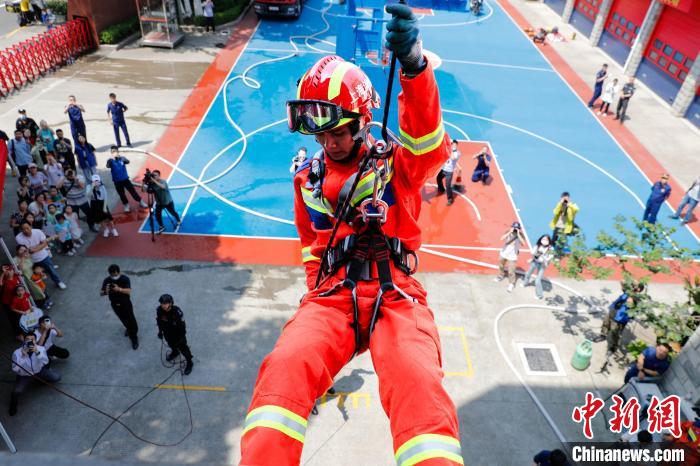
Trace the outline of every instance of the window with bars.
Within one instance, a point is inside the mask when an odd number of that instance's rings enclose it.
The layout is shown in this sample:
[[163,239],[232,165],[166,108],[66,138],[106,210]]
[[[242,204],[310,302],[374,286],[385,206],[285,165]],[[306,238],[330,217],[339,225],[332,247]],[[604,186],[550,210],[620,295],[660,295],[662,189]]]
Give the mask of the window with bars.
[[662,71],[676,80],[682,82],[686,77],[693,64],[693,59],[687,58],[682,52],[675,50],[671,45],[664,43],[660,38],[655,38],[652,43],[652,46],[647,53],[647,58],[662,70]]

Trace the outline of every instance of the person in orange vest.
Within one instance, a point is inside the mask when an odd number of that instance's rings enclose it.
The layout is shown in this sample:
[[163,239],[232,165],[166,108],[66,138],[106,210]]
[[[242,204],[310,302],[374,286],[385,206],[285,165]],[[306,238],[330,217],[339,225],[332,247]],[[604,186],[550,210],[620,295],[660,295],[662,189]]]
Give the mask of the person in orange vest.
[[694,421],[688,420],[681,422],[681,436],[676,438],[668,434],[664,435],[664,440],[671,443],[670,447],[682,447],[685,451],[685,456],[683,466],[687,465],[688,466],[700,464],[700,417],[696,417]]
[[423,55],[415,17],[408,6],[391,3],[385,10],[394,17],[387,23],[387,48],[394,53],[401,65],[398,105],[401,144],[367,171],[366,154],[375,154],[374,140],[366,131],[380,100],[369,78],[360,68],[334,55],[321,58],[299,79],[296,99],[287,102],[289,130],[313,135],[322,148],[299,168],[294,176],[295,222],[301,241],[301,254],[306,273],[308,290],[294,316],[287,322],[273,350],[262,362],[243,429],[241,443],[241,465],[299,465],[305,438],[308,418],[316,400],[332,386],[334,376],[357,354],[369,350],[378,379],[381,403],[389,419],[397,465],[463,465],[455,406],[442,385],[440,342],[433,314],[426,303],[426,293],[415,277],[415,252],[421,245],[421,230],[418,225],[422,185],[450,156],[450,143],[442,122],[438,89],[433,70]]

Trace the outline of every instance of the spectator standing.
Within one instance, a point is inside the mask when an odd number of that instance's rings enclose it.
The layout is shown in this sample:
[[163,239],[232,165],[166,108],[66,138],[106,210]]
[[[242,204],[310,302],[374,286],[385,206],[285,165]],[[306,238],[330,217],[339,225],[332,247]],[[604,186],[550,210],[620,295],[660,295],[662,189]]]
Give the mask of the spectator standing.
[[139,344],[138,339],[138,325],[133,310],[133,306],[130,298],[131,294],[131,286],[129,277],[121,273],[119,266],[114,263],[108,267],[109,276],[104,279],[100,294],[108,296],[112,309],[126,329],[124,334],[130,338],[134,350],[138,349]]
[[69,98],[69,102],[64,110],[64,114],[68,114],[73,141],[78,141],[80,135],[87,137],[85,123],[83,117],[83,113],[85,113],[85,108],[76,102],[76,97],[72,95]]
[[546,234],[540,237],[532,249],[532,257],[530,260],[530,266],[521,285],[523,287],[530,285],[530,279],[533,273],[537,272],[535,279],[536,295],[537,299],[543,299],[542,279],[543,275],[553,256],[553,248],[551,238]]
[[481,180],[482,184],[486,184],[489,177],[490,171],[490,162],[491,158],[488,153],[488,149],[485,145],[478,154],[476,154],[473,158],[477,160],[477,164],[474,170],[471,178],[472,182],[480,182]]
[[109,96],[110,101],[107,105],[107,113],[111,118],[117,147],[121,147],[120,128],[123,133],[128,147],[132,146],[125,121],[124,114],[129,108],[121,102],[117,100],[115,93],[110,93]]
[[21,226],[21,232],[16,237],[16,241],[19,245],[23,245],[27,247],[31,255],[33,263],[41,265],[57,286],[61,289],[68,288],[55,271],[55,268],[50,256],[47,239],[44,233],[40,230],[32,228],[31,224],[25,221]]
[[47,30],[47,31],[53,29],[54,27],[55,20],[55,16],[50,9],[46,8],[42,10],[42,16],[41,14],[42,23],[46,26]]
[[70,226],[71,237],[74,243],[74,246],[82,245],[85,243],[82,239],[83,230],[80,226],[78,218],[71,205],[66,205],[64,212],[65,217]]
[[56,216],[56,222],[54,226],[54,230],[61,245],[62,252],[69,256],[75,255],[75,248],[71,233],[71,226],[69,221],[67,221],[65,215],[59,212]]
[[40,192],[35,195],[35,200],[29,204],[28,209],[30,213],[34,216],[35,224],[39,224],[43,228],[44,224],[45,226],[46,217],[48,213],[48,204],[46,201],[46,196],[44,192]]
[[96,173],[96,169],[97,163],[95,153],[95,149],[93,145],[89,143],[84,135],[80,135],[77,140],[78,141],[75,148],[75,153],[77,156],[78,164],[80,167],[86,180],[91,179]]
[[183,374],[188,375],[191,373],[193,365],[193,357],[187,342],[186,335],[186,324],[184,318],[183,313],[179,307],[174,305],[174,301],[172,296],[168,294],[160,295],[157,313],[158,339],[164,338],[171,350],[166,357],[167,361],[173,361],[178,355],[182,354],[186,360],[186,366]]
[[[42,266],[38,265],[32,265],[32,272],[28,280],[24,279],[30,289],[30,295],[31,293],[31,289],[35,286],[41,291],[41,295],[48,301],[42,304],[49,304],[48,308],[51,307],[53,303],[50,301],[48,293],[46,290],[46,285],[45,281],[47,277],[44,270]],[[38,306],[43,307],[43,305],[37,302]]]
[[175,209],[174,204],[167,182],[160,178],[160,170],[154,170],[151,177],[151,181],[149,185],[144,185],[142,189],[146,190],[150,187],[153,191],[156,206],[155,207],[155,214],[156,220],[159,226],[158,233],[159,234],[166,230],[163,223],[162,212],[164,209],[173,216],[176,221],[175,230],[181,225],[181,220]]
[[47,156],[48,162],[44,168],[46,173],[49,187],[53,186],[57,186],[62,183],[65,176],[63,166],[57,162],[56,158],[52,155]]
[[47,309],[51,307],[53,303],[46,293],[45,284],[43,288],[33,281],[32,277],[34,273],[34,267],[27,247],[19,244],[16,249],[16,255],[13,259],[23,278],[29,290],[30,294],[38,306]]
[[68,350],[59,346],[54,343],[54,338],[62,338],[64,334],[53,322],[50,316],[44,314],[39,320],[39,327],[34,332],[37,344],[44,347],[49,357],[54,357],[60,359],[67,359],[70,354]]
[[48,178],[44,172],[39,170],[39,167],[34,162],[29,165],[29,172],[27,176],[28,177],[29,185],[31,191],[36,197],[36,194],[42,193],[48,190],[49,183]]
[[20,283],[15,288],[15,292],[10,305],[11,324],[17,339],[21,341],[23,332],[20,326],[20,320],[22,316],[28,313],[32,310],[32,305],[30,300],[30,296],[24,285]]
[[103,235],[106,239],[111,232],[114,237],[119,236],[118,232],[113,221],[113,218],[108,207],[108,198],[107,191],[99,175],[96,174],[92,176],[92,182],[87,189],[87,196],[90,202],[90,211],[92,220],[97,224],[102,224],[103,228]]
[[670,217],[677,220],[682,214],[684,207],[689,206],[684,217],[681,221],[681,225],[687,223],[691,220],[693,211],[697,205],[700,199],[700,175],[693,183],[686,192],[676,212]]
[[[437,176],[438,195],[443,194],[446,190],[448,199],[447,206],[452,205],[454,201],[454,196],[452,186],[452,180],[453,174],[461,154],[458,148],[458,144],[456,140],[452,140],[452,151],[449,157],[442,167]],[[443,186],[443,179],[445,184]]]
[[20,116],[16,121],[16,130],[20,130],[24,134],[24,129],[29,129],[34,138],[37,134],[39,127],[35,120],[27,116],[26,109],[19,109],[18,111]]
[[31,151],[33,162],[37,165],[39,169],[43,171],[46,161],[47,163],[48,152],[45,147],[42,140],[37,139]]
[[620,338],[623,331],[630,319],[628,312],[630,309],[634,308],[635,304],[634,298],[626,293],[622,293],[609,307],[609,311],[604,319],[600,334],[594,341],[600,342],[608,339],[608,353],[612,353],[616,351],[618,347]]
[[24,336],[24,344],[14,352],[12,358],[12,370],[17,374],[14,386],[11,395],[9,409],[9,415],[13,416],[17,413],[18,401],[20,396],[25,392],[27,388],[33,380],[33,377],[37,377],[43,381],[52,384],[60,381],[60,375],[56,372],[49,368],[49,359],[44,347],[36,344],[36,336],[32,333]]
[[10,166],[11,170],[11,174],[14,178],[18,175],[18,171],[14,162],[13,158],[9,156],[9,150],[7,144],[9,140],[8,135],[4,131],[0,130],[0,159],[5,158]]
[[633,363],[625,375],[624,382],[627,384],[632,377],[636,377],[642,381],[646,376],[657,377],[661,376],[670,366],[670,360],[669,356],[670,346],[665,344],[660,344],[655,347],[649,346],[642,352],[635,363]]
[[23,27],[27,25],[32,22],[33,18],[30,8],[30,4],[29,0],[20,0],[20,15],[19,13],[20,19],[20,27]]
[[551,451],[547,450],[543,450],[533,457],[534,466],[569,466],[569,463],[565,453],[561,449],[556,449]]
[[23,130],[19,129],[15,131],[15,138],[8,143],[8,148],[10,156],[13,160],[18,169],[21,176],[26,176],[29,164],[34,162],[33,161],[31,150],[32,150],[31,145],[24,139]]
[[622,94],[618,101],[615,120],[619,120],[622,125],[626,117],[626,111],[630,100],[634,93],[636,89],[634,85],[635,77],[629,77],[627,83],[624,84],[622,88]]
[[619,79],[615,78],[611,82],[606,85],[602,97],[602,102],[600,109],[597,114],[604,116],[604,117],[608,115],[610,105],[614,102],[615,97],[619,91],[618,80]]
[[594,91],[592,96],[588,103],[588,108],[593,108],[596,100],[601,96],[603,88],[604,82],[607,76],[607,70],[608,66],[607,64],[603,64],[600,70],[596,73],[594,87]]
[[129,178],[126,166],[130,161],[125,157],[121,156],[117,146],[111,146],[111,157],[107,162],[107,166],[110,170],[113,183],[123,205],[126,213],[130,212],[130,208],[128,200],[124,191],[128,191],[132,198],[139,203],[141,208],[148,208],[148,206],[137,192]]
[[209,32],[209,28],[211,28],[212,33],[215,32],[214,17],[214,2],[211,0],[205,0],[202,4],[203,15],[205,19],[205,32]]
[[64,168],[69,167],[74,170],[77,168],[75,158],[71,141],[64,137],[62,129],[56,129],[56,139],[54,143],[55,152],[59,162]]
[[29,184],[29,178],[24,175],[19,177],[18,183],[19,181],[19,186],[16,191],[19,200],[24,200],[28,202],[26,203],[31,203],[33,200],[33,194]]
[[23,136],[25,140],[29,143],[32,148],[36,142],[36,135],[32,133],[31,129],[25,128],[23,131]]
[[559,250],[566,247],[566,237],[570,235],[575,234],[578,229],[575,223],[575,218],[580,208],[574,203],[570,201],[570,194],[567,192],[563,192],[558,203],[553,210],[554,217],[550,223],[550,227],[553,231],[552,240],[555,250]]
[[55,149],[54,144],[55,139],[55,135],[54,130],[50,128],[45,120],[41,120],[39,124],[40,128],[38,133],[38,137],[43,143],[45,147],[48,152],[54,153]]
[[517,260],[521,244],[525,242],[521,226],[519,222],[514,222],[509,230],[501,237],[501,241],[505,242],[499,253],[499,275],[494,279],[497,283],[510,276],[507,291],[511,293],[514,288],[517,279],[516,270]]
[[20,226],[26,214],[29,213],[27,199],[21,198],[17,200],[18,210],[12,213],[10,217],[10,226],[13,230],[13,234],[16,236],[20,231]]
[[12,310],[12,303],[16,295],[16,288],[22,284],[20,277],[15,273],[15,269],[9,265],[6,264],[2,266],[2,274],[0,277],[0,287],[2,290],[2,303],[3,309],[16,336],[18,333],[15,329],[19,327],[15,323],[15,314]]
[[654,225],[657,220],[657,216],[660,209],[663,204],[670,195],[671,191],[671,187],[668,182],[669,178],[669,174],[663,174],[660,179],[652,186],[650,195],[647,201],[645,211],[644,211],[642,220]]
[[86,193],[85,180],[79,176],[71,169],[65,171],[65,178],[59,188],[63,188],[65,194],[67,206],[72,206],[73,214],[77,217],[77,212],[82,211],[86,217],[86,221],[91,231],[95,232],[99,231],[91,217],[89,201]]

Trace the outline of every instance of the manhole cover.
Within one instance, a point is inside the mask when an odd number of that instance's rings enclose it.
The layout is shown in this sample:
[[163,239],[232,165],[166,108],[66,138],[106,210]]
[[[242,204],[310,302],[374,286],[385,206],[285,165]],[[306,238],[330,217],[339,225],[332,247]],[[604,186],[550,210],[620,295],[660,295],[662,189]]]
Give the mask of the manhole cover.
[[529,375],[548,375],[546,376],[556,375],[560,376],[565,375],[556,347],[552,344],[517,344],[525,372]]

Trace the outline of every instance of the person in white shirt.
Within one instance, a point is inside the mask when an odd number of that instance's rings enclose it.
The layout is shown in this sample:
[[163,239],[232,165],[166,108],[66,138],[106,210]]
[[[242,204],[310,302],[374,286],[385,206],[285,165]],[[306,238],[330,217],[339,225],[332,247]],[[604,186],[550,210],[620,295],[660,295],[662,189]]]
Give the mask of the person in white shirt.
[[21,231],[15,238],[18,245],[23,245],[27,247],[31,255],[32,261],[34,265],[41,265],[57,286],[62,290],[68,288],[55,271],[55,268],[50,255],[47,238],[41,230],[33,229],[31,224],[25,221],[20,226]]
[[615,101],[615,97],[618,93],[620,89],[617,77],[610,82],[606,86],[603,92],[602,99],[602,103],[600,108],[597,114],[607,117],[610,105]]
[[554,253],[551,239],[549,235],[545,234],[539,238],[535,246],[531,249],[532,256],[529,269],[525,276],[521,286],[524,287],[529,285],[532,274],[537,270],[535,278],[536,293],[537,299],[543,299],[543,291],[541,282],[543,274],[553,257]]
[[[447,204],[448,206],[453,204],[454,200],[452,185],[452,177],[458,161],[461,156],[461,154],[458,149],[458,144],[456,140],[452,140],[452,151],[447,161],[445,162],[437,176],[438,195],[444,194],[446,190],[448,199]],[[443,179],[445,184],[443,186]]]
[[39,327],[34,332],[37,344],[45,349],[48,356],[60,359],[67,359],[70,354],[68,350],[59,346],[54,343],[54,338],[63,338],[63,333],[52,321],[49,315],[43,315],[39,320]]
[[511,227],[500,239],[506,242],[500,251],[499,258],[499,275],[494,279],[497,283],[510,276],[507,291],[511,293],[514,288],[517,279],[516,270],[516,265],[521,243],[525,242],[521,226],[519,222],[514,222]]
[[62,184],[65,177],[64,172],[62,165],[58,163],[53,155],[49,155],[47,158],[48,164],[44,167],[48,178],[48,183],[49,187],[53,186],[57,186],[60,184]]
[[24,341],[21,347],[16,350],[12,356],[12,369],[17,375],[10,399],[9,415],[13,416],[17,413],[18,399],[24,392],[35,377],[47,383],[57,383],[61,378],[59,374],[48,367],[49,359],[47,354],[45,348],[37,344],[35,335],[32,333],[24,336]]
[[688,208],[685,215],[681,221],[681,224],[686,224],[691,220],[693,211],[699,202],[700,194],[700,175],[686,192],[676,212],[670,217],[677,220],[682,214],[683,209],[688,205]]

